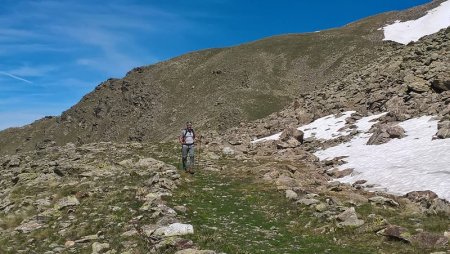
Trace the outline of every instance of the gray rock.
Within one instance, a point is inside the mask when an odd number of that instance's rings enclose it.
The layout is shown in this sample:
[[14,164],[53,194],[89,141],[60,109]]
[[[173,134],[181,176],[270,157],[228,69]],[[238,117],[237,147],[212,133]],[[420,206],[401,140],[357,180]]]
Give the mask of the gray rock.
[[374,132],[370,138],[367,142],[367,145],[377,145],[385,143],[390,140],[389,135],[388,133],[382,130],[377,130],[379,131]]
[[33,220],[23,223],[17,227],[16,226],[15,230],[26,234],[31,232],[37,229],[39,229],[43,227],[44,225],[36,220]]
[[62,209],[69,206],[76,206],[80,204],[80,202],[78,200],[75,196],[68,196],[61,199],[56,203],[55,208],[58,209]]
[[326,172],[330,176],[337,178],[341,178],[349,175],[353,173],[354,169],[350,168],[345,169],[341,170],[335,168]]
[[[133,229],[131,230],[129,230],[121,234],[122,237],[127,237],[136,236],[138,234],[137,230]],[[152,233],[148,234],[151,235],[151,234]]]
[[178,236],[190,234],[193,234],[194,232],[193,226],[189,224],[175,223],[172,224],[168,226],[156,229],[153,233],[153,235],[160,236],[167,236],[165,237],[174,236]]
[[102,243],[96,242],[92,244],[92,254],[98,254],[106,252],[110,247],[111,246],[107,243]]
[[299,143],[303,143],[304,134],[303,131],[297,129],[292,127],[289,127],[283,131],[280,137],[280,140],[284,142],[285,142],[292,138],[299,142]]
[[14,156],[9,160],[8,165],[8,167],[12,168],[15,167],[19,167],[21,163],[21,162],[20,158],[16,156]]
[[130,167],[134,165],[133,160],[131,159],[126,159],[121,161],[120,160],[119,165],[121,165],[125,167]]
[[405,132],[403,128],[399,126],[395,126],[387,124],[383,124],[381,125],[375,125],[372,130],[374,132],[369,140],[368,139],[367,145],[376,145],[383,144],[394,138],[402,138],[405,136]]
[[397,202],[392,199],[381,196],[376,196],[368,199],[370,203],[371,202],[380,205],[388,205],[390,206],[397,207],[400,205]]
[[408,74],[404,79],[405,83],[407,84],[408,88],[415,92],[416,92],[420,93],[429,91],[430,89],[431,84],[427,81],[419,77],[412,75],[414,74]]
[[350,207],[336,217],[337,220],[341,222],[336,223],[338,224],[336,225],[342,227],[344,226],[353,227],[358,227],[364,224],[364,220],[362,220],[358,219],[357,214],[354,208],[355,207]]
[[450,204],[448,201],[441,199],[435,199],[430,203],[432,204],[428,207],[427,212],[429,214],[435,215],[436,214],[445,214],[450,216]]
[[298,199],[298,195],[297,193],[293,191],[288,189],[287,191],[286,189],[286,198],[292,200],[294,200]]
[[159,228],[157,225],[151,224],[150,225],[146,225],[142,226],[142,228],[141,229],[144,234],[148,237],[150,237],[155,231],[155,230]]
[[235,152],[232,148],[228,147],[224,147],[222,150],[222,153],[225,155],[230,156],[235,154]]
[[448,121],[439,122],[438,125],[438,131],[436,135],[437,137],[441,139],[445,139],[450,138],[450,121],[446,120]]
[[277,149],[282,149],[295,148],[301,145],[301,144],[297,139],[293,138],[289,138],[288,140],[283,142],[284,141],[278,141],[277,144]]
[[165,163],[155,159],[151,158],[142,158],[144,159],[140,159],[135,165],[135,166],[143,168],[161,169],[162,168],[165,166]]
[[395,126],[388,126],[386,130],[386,131],[389,135],[390,138],[397,138],[399,139],[404,137],[405,135],[405,130],[401,127],[397,125]]
[[322,203],[320,203],[315,206],[315,210],[318,212],[322,212],[326,211],[329,207],[327,204],[321,202]]
[[430,201],[435,199],[438,198],[438,195],[432,191],[428,190],[424,191],[413,191],[406,194],[403,196],[414,202],[421,202],[425,200],[425,201],[430,202]]
[[185,206],[174,206],[174,210],[178,212],[185,213],[188,211],[187,207]]
[[[438,92],[449,91],[450,89],[450,75],[448,70],[444,72],[439,72],[433,79],[431,82],[431,86],[434,90]],[[447,69],[448,67],[448,62],[447,64]]]
[[393,239],[403,241],[409,243],[411,242],[411,233],[405,228],[399,226],[393,225],[388,225],[388,227],[377,232],[377,234],[385,236],[391,239]]
[[304,205],[309,206],[315,204],[320,203],[320,201],[316,199],[308,198],[304,198],[300,199],[295,203]]

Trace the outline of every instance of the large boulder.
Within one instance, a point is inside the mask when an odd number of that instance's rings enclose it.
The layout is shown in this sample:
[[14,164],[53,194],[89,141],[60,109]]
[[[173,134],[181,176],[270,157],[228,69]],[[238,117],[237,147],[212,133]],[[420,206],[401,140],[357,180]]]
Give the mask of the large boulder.
[[443,139],[450,138],[450,120],[445,120],[447,121],[442,121],[438,123],[438,131],[436,135],[438,138]]
[[398,138],[399,139],[405,137],[405,130],[401,127],[397,125],[383,124],[379,125],[375,125],[371,130],[373,133],[369,140],[368,139],[367,145],[377,145],[386,143],[392,139],[394,138]]
[[388,132],[389,138],[397,138],[399,139],[404,137],[405,135],[405,130],[401,127],[397,125],[393,126],[388,126],[386,129],[387,134]]
[[286,141],[281,141],[277,142],[277,149],[282,149],[295,148],[301,145],[301,143],[297,140],[293,138],[290,138]]
[[296,140],[301,143],[303,143],[304,134],[303,131],[297,129],[293,127],[289,127],[283,131],[280,137],[280,140],[285,142],[289,140],[290,138],[294,138]]
[[386,228],[376,233],[387,237],[390,239],[402,241],[408,243],[412,242],[411,241],[411,233],[405,228],[395,225],[388,225]]
[[447,71],[443,72],[439,72],[433,79],[431,82],[431,86],[435,91],[440,92],[446,91],[450,91],[450,72],[448,69],[448,62],[447,64]]
[[416,76],[413,74],[409,74],[405,76],[404,80],[407,85],[409,89],[415,92],[420,93],[426,92],[430,90],[430,84],[428,81]]
[[337,216],[336,218],[339,222],[336,224],[339,226],[358,227],[364,224],[364,220],[362,220],[358,219],[358,217],[354,207],[351,207],[349,208]]
[[424,191],[415,191],[409,192],[403,196],[414,202],[419,203],[425,201],[428,203],[437,198],[438,198],[438,195],[432,191],[428,190]]

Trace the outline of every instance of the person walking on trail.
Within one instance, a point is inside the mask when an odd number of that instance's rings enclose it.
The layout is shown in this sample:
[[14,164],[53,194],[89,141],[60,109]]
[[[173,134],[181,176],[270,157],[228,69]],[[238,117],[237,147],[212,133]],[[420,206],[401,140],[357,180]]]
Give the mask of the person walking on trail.
[[[195,135],[194,128],[193,130],[191,121],[186,123],[186,128],[182,130],[180,135],[179,137],[179,141],[182,145],[182,160],[183,170],[192,174],[194,173],[192,169],[194,165],[194,152],[195,146],[194,146],[196,138]],[[187,160],[189,156],[189,164]]]

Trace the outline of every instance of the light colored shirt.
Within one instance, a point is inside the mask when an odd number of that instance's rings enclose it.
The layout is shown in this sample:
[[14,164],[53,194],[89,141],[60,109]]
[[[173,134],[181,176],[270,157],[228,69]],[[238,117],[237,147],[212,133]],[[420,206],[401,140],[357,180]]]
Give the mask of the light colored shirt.
[[190,131],[186,129],[183,129],[181,133],[181,137],[184,137],[184,144],[193,144],[194,142],[194,131],[192,130]]

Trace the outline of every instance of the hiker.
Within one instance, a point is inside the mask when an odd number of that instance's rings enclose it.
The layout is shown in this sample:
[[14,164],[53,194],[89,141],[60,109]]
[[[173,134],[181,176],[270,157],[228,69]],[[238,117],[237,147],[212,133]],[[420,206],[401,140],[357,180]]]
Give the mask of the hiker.
[[[187,122],[186,124],[186,128],[181,131],[181,135],[179,137],[179,141],[182,145],[182,160],[183,170],[192,174],[194,173],[192,169],[194,162],[194,153],[195,133],[191,122]],[[187,157],[189,156],[191,160],[189,165],[185,165],[187,164]]]

